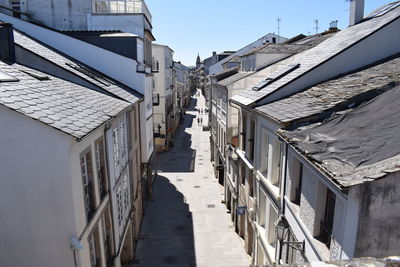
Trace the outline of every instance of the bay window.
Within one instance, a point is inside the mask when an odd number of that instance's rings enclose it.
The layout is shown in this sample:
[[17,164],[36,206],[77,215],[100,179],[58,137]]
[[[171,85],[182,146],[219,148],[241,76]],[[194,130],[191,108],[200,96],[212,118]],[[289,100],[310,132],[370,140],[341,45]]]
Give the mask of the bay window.
[[138,0],[93,0],[93,13],[104,13],[127,14],[144,14],[147,19],[151,22],[152,17],[144,1]]

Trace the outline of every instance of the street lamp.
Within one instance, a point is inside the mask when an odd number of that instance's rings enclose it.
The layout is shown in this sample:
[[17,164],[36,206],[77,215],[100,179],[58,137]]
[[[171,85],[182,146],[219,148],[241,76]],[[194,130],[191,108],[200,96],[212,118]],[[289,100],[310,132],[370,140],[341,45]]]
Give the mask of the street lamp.
[[283,245],[285,244],[295,249],[301,251],[299,252],[304,253],[305,245],[305,241],[285,241],[286,238],[289,230],[289,225],[285,218],[286,217],[281,216],[275,224],[276,230],[276,236],[278,241]]

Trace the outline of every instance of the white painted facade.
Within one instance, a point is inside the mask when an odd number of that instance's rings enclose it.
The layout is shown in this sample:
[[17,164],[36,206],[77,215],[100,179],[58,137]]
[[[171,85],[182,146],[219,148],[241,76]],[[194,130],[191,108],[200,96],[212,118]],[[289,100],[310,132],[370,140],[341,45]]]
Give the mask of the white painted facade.
[[[144,103],[141,103],[141,125],[146,127],[141,127],[142,143],[142,158],[143,162],[148,162],[153,154],[154,148],[154,144],[152,131],[153,127],[152,106],[152,83],[151,76],[137,72],[138,63],[136,61],[90,44],[57,32],[21,20],[4,14],[0,13],[0,20],[7,22],[12,23],[15,28],[28,34],[35,37],[38,40],[72,57],[124,84],[136,90],[145,96]],[[117,68],[114,66],[120,66]]]
[[82,245],[83,249],[75,252],[75,260],[79,266],[90,266],[90,254],[88,238],[93,231],[98,231],[98,237],[97,258],[99,266],[106,266],[104,239],[102,229],[102,217],[110,204],[109,196],[101,198],[99,191],[99,177],[93,168],[95,211],[90,221],[86,219],[85,210],[81,158],[83,151],[90,152],[93,160],[91,166],[95,169],[95,142],[104,136],[104,125],[78,142],[71,136],[2,106],[0,106],[0,122],[8,126],[0,132],[0,146],[4,148],[0,154],[2,174],[1,185],[1,202],[0,206],[1,214],[10,214],[2,219],[2,228],[0,235],[4,241],[0,246],[1,265],[8,266],[74,266],[74,252],[71,247],[70,238],[76,237]]
[[244,54],[252,49],[256,47],[258,47],[268,42],[271,43],[279,43],[283,42],[287,40],[287,38],[270,33],[266,35],[257,40],[242,48],[230,56],[210,66],[209,73],[210,75],[218,73],[224,70],[223,65],[223,64],[230,60],[232,58],[236,56],[240,56]]
[[157,44],[153,44],[153,55],[159,64],[159,72],[154,74],[154,95],[159,100],[159,104],[154,106],[154,133],[156,133],[155,141],[157,150],[161,150],[166,149],[173,140],[173,136],[176,126],[174,122],[174,103],[176,103],[176,88],[174,88],[173,65],[173,50],[166,46]]

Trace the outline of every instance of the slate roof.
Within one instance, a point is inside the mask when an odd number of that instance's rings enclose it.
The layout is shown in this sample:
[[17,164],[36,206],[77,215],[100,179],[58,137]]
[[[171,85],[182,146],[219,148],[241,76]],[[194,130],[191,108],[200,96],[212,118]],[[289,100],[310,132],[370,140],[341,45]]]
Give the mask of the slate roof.
[[136,103],[142,95],[128,87],[118,83],[110,78],[86,66],[75,60],[69,59],[60,52],[48,47],[20,32],[14,29],[14,40],[16,44],[60,67],[82,78],[100,88],[118,97],[131,103]]
[[[19,80],[10,82],[0,82],[0,104],[72,136],[78,138],[82,138],[97,128],[110,119],[129,107],[129,103],[106,95],[61,79],[36,71],[21,65],[15,64],[10,66],[0,61],[0,71]],[[38,74],[48,76],[49,80],[39,80],[21,71],[33,71]]]
[[[291,82],[324,62],[328,61],[332,57],[338,54],[388,23],[396,19],[400,16],[400,7],[397,7],[390,12],[378,17],[372,18],[341,31],[314,47],[298,54],[290,58],[288,64],[293,63],[301,63],[300,67],[291,72],[278,80],[270,84],[258,91],[255,91],[249,88],[232,97],[231,100],[243,105],[250,105],[262,99],[268,95]],[[268,77],[265,77],[255,83],[255,84]]]
[[254,73],[254,71],[249,71],[251,72],[239,72],[225,79],[218,82],[218,84],[223,85],[221,86],[226,86],[235,82],[241,79]]
[[316,123],[289,131],[280,131],[281,135],[292,145],[342,188],[349,187],[384,177],[391,173],[400,171],[400,143],[398,139],[398,133],[400,122],[400,86],[391,89],[353,109],[349,109],[333,115],[321,123]]
[[319,115],[324,112],[339,110],[345,108],[346,106],[356,104],[357,100],[362,101],[375,96],[376,94],[400,85],[400,56],[385,62],[351,74],[319,84],[306,90],[288,97],[256,108],[256,110],[265,114],[269,117],[277,121],[285,123],[292,122],[310,117]]

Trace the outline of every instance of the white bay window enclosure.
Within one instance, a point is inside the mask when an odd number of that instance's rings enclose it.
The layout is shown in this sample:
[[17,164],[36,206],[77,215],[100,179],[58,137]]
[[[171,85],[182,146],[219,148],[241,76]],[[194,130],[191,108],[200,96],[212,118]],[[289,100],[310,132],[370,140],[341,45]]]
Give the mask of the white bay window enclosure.
[[93,13],[111,13],[122,14],[120,13],[127,14],[144,14],[151,23],[151,16],[149,11],[144,1],[138,0],[93,0]]

